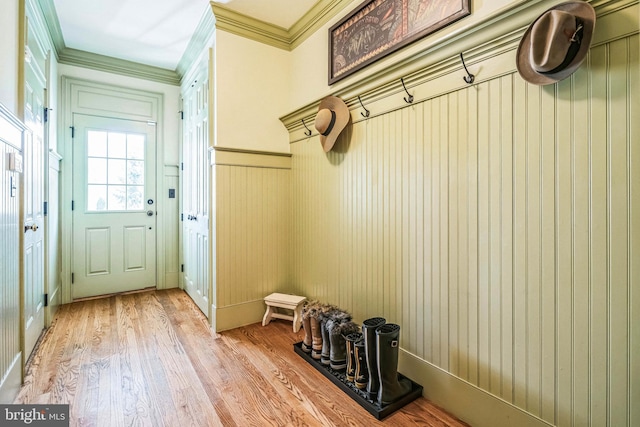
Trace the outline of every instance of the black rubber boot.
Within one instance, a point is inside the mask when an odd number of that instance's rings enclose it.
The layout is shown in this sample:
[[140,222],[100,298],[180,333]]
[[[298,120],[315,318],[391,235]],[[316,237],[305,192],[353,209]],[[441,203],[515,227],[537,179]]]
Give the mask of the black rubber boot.
[[379,317],[374,317],[364,321],[362,327],[362,331],[364,338],[366,359],[369,375],[368,381],[366,389],[368,394],[369,399],[375,400],[377,397],[379,387],[379,383],[376,350],[376,336],[375,332],[376,328],[386,323],[386,319]]
[[366,389],[369,380],[369,376],[366,357],[365,348],[364,338],[363,338],[355,342],[355,354],[356,362],[355,383],[356,387],[361,390]]
[[347,360],[346,377],[348,381],[354,382],[356,375],[357,360],[355,350],[355,343],[362,339],[362,334],[358,332],[346,335]]
[[401,398],[411,392],[412,386],[410,380],[406,379],[399,380],[397,371],[399,351],[399,336],[400,326],[396,324],[384,324],[376,329],[376,339],[377,353],[378,373],[380,380],[380,386],[378,392],[378,403],[383,406],[393,403]]

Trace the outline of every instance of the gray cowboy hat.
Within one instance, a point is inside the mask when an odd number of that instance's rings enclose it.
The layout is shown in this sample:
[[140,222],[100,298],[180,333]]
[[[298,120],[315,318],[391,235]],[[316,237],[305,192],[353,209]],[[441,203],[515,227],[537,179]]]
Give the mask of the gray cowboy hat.
[[583,1],[572,1],[559,4],[547,10],[534,21],[525,32],[520,42],[516,56],[516,65],[519,73],[526,81],[538,85],[552,84],[569,76],[577,70],[584,60],[589,50],[595,25],[596,16],[594,8],[589,4]]

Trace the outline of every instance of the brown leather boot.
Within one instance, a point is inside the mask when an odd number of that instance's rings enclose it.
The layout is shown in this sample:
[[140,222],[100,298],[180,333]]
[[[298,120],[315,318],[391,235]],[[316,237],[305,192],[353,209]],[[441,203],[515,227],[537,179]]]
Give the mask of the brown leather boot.
[[312,300],[305,304],[302,311],[302,323],[305,335],[301,346],[302,350],[306,353],[310,353],[312,350],[312,343],[311,322],[310,311],[315,309],[315,307],[320,303],[316,300]]
[[319,360],[321,357],[322,349],[322,345],[323,341],[322,336],[320,320],[316,317],[310,317],[310,322],[312,337],[312,348],[311,355],[313,359]]

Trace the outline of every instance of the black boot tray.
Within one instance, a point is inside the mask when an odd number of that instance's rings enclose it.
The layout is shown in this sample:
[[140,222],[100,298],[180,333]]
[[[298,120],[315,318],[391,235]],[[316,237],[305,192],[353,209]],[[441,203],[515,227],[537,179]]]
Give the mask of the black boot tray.
[[381,406],[376,402],[368,398],[366,391],[358,389],[353,382],[347,380],[344,372],[338,372],[323,364],[318,360],[312,358],[310,353],[305,353],[302,349],[302,342],[294,343],[294,351],[329,379],[361,406],[365,409],[377,419],[380,420],[414,400],[422,396],[423,387],[398,372],[398,379],[408,379],[412,385],[412,390],[406,395],[399,400],[389,405]]

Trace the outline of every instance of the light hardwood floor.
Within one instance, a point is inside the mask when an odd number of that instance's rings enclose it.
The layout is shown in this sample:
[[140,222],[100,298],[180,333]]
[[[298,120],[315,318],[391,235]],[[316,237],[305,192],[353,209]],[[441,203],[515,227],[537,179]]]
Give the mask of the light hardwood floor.
[[256,324],[217,334],[211,332],[203,315],[183,291],[175,289],[114,296],[63,305],[31,360],[24,385],[15,403],[70,403],[71,426],[166,426],[170,427],[203,426],[368,426],[383,425],[466,426],[421,397],[380,422],[349,398],[337,387],[294,352],[292,344],[301,340],[304,332],[292,333],[290,321],[274,320],[266,327]]

